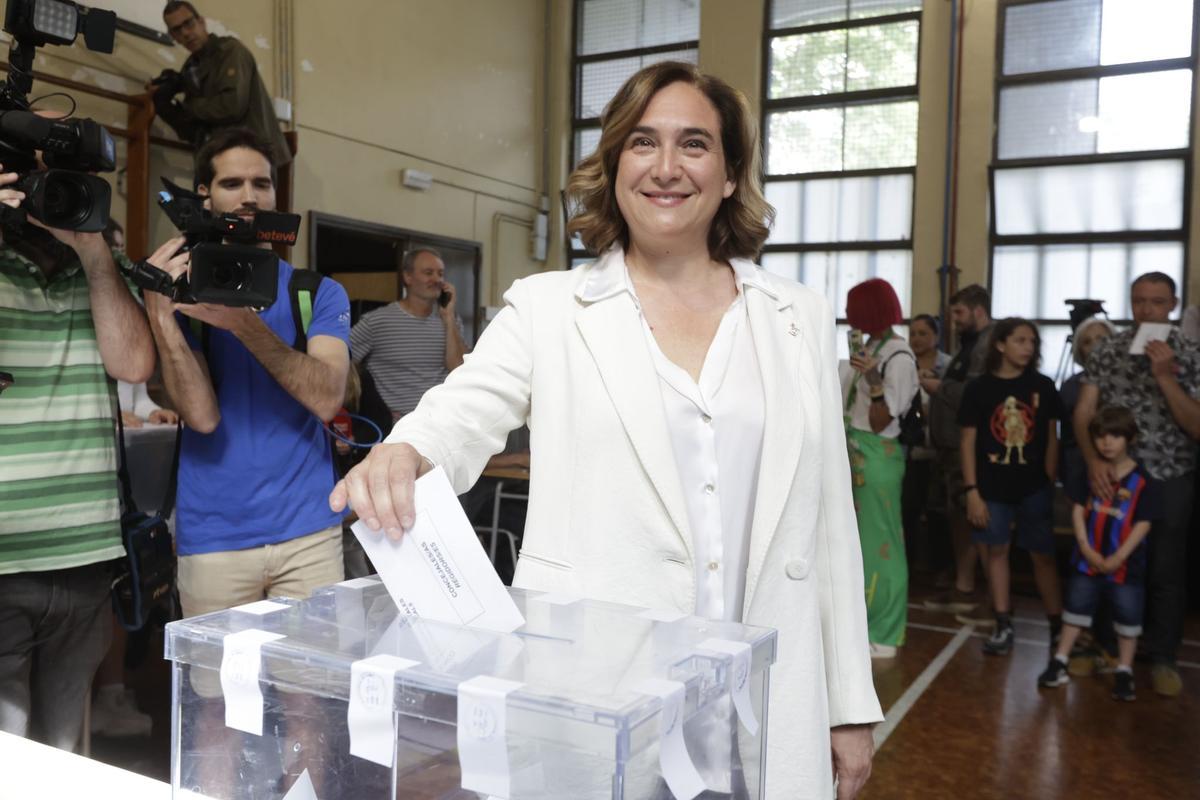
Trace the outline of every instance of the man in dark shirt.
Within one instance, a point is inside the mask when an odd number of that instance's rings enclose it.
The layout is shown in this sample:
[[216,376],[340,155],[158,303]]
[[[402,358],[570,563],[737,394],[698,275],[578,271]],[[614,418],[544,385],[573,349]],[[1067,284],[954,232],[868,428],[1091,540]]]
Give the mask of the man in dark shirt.
[[181,138],[199,148],[215,130],[230,128],[248,128],[271,146],[277,169],[292,161],[291,152],[279,127],[271,99],[258,72],[254,57],[246,47],[235,38],[209,34],[204,19],[190,2],[175,0],[166,4],[163,14],[170,36],[191,53],[180,72],[166,70],[153,85],[153,98],[156,112]]
[[[960,435],[957,417],[967,382],[983,374],[988,340],[993,324],[990,315],[990,295],[981,285],[973,284],[959,290],[951,297],[950,308],[951,319],[959,336],[960,346],[942,378],[922,376],[921,385],[930,397],[930,434],[946,484],[947,512],[955,561],[955,581],[952,590],[925,602],[927,609],[965,615],[975,610],[975,566],[978,554],[972,542],[966,514],[959,448]],[[981,614],[979,618],[990,622],[990,614]]]

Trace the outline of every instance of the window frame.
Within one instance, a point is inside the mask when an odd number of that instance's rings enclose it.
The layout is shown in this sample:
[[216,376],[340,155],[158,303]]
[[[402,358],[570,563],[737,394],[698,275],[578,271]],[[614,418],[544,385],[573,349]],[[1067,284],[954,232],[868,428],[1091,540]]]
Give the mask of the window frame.
[[[700,38],[650,46],[642,48],[632,48],[581,55],[579,51],[582,20],[582,6],[585,0],[572,0],[572,24],[570,109],[571,117],[569,139],[567,176],[572,173],[579,160],[576,151],[577,132],[600,126],[600,117],[578,117],[583,68],[586,64],[687,50],[694,50],[699,54]],[[566,256],[565,264],[567,269],[579,259],[592,260],[599,256],[585,249],[573,248],[573,237],[566,235],[564,245]],[[568,218],[565,189],[561,192],[564,227]]]
[[[1035,246],[1179,242],[1183,248],[1183,268],[1177,290],[1181,312],[1189,281],[1188,265],[1193,254],[1190,227],[1193,197],[1192,186],[1197,130],[1195,115],[1197,92],[1196,81],[1200,50],[1200,0],[1192,1],[1191,55],[1187,57],[1039,71],[1008,75],[1004,74],[1005,40],[1008,9],[1025,5],[1044,4],[1048,0],[999,0],[997,7],[993,110],[992,157],[988,167],[989,233],[987,284],[990,293],[995,296],[995,265],[997,248],[1009,246]],[[1192,73],[1187,143],[1184,148],[1126,151],[1104,153],[1000,159],[1000,110],[1002,90],[1009,87],[1055,83],[1071,80],[1085,80],[1177,70],[1190,69]],[[1007,169],[1117,163],[1156,160],[1181,160],[1183,167],[1183,191],[1181,224],[1179,228],[1093,232],[1021,234],[999,234],[997,226],[996,173]],[[1036,325],[1069,325],[1069,310],[1065,305],[1062,318],[1030,317]],[[1131,324],[1131,318],[1112,318],[1114,325]]]
[[[761,88],[760,95],[761,103],[759,124],[762,147],[763,183],[790,183],[800,181],[905,175],[913,176],[908,239],[765,244],[761,253],[858,252],[890,250],[912,251],[916,216],[916,158],[911,166],[834,170],[771,174],[769,170],[769,120],[772,113],[819,108],[842,108],[858,105],[874,105],[888,102],[919,101],[922,39],[924,35],[923,8],[913,11],[862,18],[848,18],[841,20],[775,29],[771,27],[775,0],[765,0],[760,72]],[[912,85],[788,98],[771,98],[772,40],[790,36],[884,25],[911,21],[917,23],[916,62],[915,81]],[[837,324],[846,322],[839,309],[834,308]],[[910,292],[912,277],[910,270]]]

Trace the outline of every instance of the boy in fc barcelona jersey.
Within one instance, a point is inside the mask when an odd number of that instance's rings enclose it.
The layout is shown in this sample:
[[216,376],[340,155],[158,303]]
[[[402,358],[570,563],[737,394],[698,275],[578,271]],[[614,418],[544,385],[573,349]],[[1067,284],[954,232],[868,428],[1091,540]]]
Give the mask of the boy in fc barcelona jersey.
[[1057,651],[1039,680],[1040,687],[1055,687],[1068,682],[1067,661],[1072,647],[1081,630],[1091,627],[1092,618],[1103,596],[1107,596],[1112,607],[1119,648],[1119,663],[1115,674],[1114,699],[1132,701],[1135,697],[1132,664],[1142,623],[1146,558],[1145,540],[1153,521],[1163,514],[1160,487],[1128,453],[1138,433],[1134,415],[1126,408],[1106,407],[1094,416],[1088,430],[1098,454],[1112,465],[1116,476],[1111,499],[1104,500],[1088,492],[1086,486],[1068,487],[1074,501],[1072,518],[1077,545],[1071,559],[1071,572],[1066,591],[1063,632]]

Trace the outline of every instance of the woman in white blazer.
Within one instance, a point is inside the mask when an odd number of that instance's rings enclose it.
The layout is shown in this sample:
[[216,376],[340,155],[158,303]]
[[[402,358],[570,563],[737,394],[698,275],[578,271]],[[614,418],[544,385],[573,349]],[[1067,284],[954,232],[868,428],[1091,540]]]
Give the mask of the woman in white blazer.
[[770,674],[766,790],[768,798],[829,798],[836,773],[839,798],[853,798],[869,775],[872,752],[870,725],[883,718],[871,678],[860,550],[851,493],[830,306],[821,296],[793,282],[765,273],[748,260],[761,249],[773,211],[761,195],[758,134],[742,94],[687,64],[668,62],[647,67],[628,80],[605,111],[600,145],[573,173],[567,190],[578,209],[569,226],[601,259],[580,269],[539,274],[516,282],[475,349],[331,494],[335,511],[352,505],[370,527],[397,537],[413,523],[412,480],[435,465],[443,467],[459,493],[468,490],[511,429],[529,423],[532,455],[528,517],[514,584],[773,627],[779,631],[778,659]]

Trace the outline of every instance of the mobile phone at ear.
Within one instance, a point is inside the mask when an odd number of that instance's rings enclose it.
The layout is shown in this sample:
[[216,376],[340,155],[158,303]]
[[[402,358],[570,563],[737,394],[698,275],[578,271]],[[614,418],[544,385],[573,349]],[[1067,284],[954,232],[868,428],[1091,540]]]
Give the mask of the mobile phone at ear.
[[448,291],[444,290],[438,295],[438,302],[441,307],[447,307],[449,304],[452,298],[451,294]]

